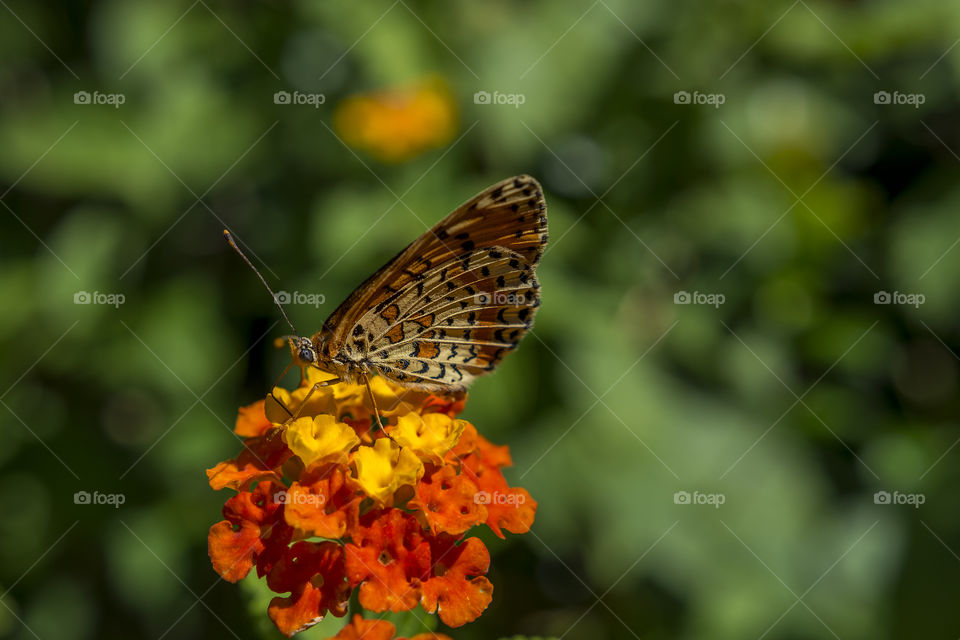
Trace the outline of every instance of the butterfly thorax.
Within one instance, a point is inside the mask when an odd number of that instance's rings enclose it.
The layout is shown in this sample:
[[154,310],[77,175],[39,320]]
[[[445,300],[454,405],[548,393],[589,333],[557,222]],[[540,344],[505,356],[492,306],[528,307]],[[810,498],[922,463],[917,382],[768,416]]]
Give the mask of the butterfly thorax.
[[341,351],[337,350],[333,337],[333,332],[325,326],[312,336],[312,342],[318,357],[318,367],[347,381],[353,381],[370,371],[365,362],[356,360],[346,355]]

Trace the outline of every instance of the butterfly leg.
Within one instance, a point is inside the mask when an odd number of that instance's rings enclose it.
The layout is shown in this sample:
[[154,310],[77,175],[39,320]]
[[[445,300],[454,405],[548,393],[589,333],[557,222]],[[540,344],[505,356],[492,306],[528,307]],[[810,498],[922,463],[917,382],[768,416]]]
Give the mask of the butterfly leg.
[[284,426],[286,426],[291,422],[297,419],[304,408],[314,393],[321,388],[333,385],[343,381],[341,377],[338,377],[333,379],[315,383],[307,394],[295,413],[285,421]]
[[293,415],[290,411],[274,394],[274,389],[278,386],[280,382],[286,375],[292,367],[294,363],[292,362],[288,364],[274,384],[270,388],[270,392],[269,394],[274,400],[288,415],[292,417]]
[[370,384],[368,375],[363,373],[362,380],[366,387],[374,412],[379,430],[383,433],[385,433],[384,428],[372,389]]

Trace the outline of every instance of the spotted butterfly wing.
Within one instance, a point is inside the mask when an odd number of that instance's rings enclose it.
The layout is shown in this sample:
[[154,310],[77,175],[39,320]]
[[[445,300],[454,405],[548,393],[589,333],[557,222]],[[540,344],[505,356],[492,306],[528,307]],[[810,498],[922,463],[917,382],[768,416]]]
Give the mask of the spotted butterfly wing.
[[495,184],[466,202],[399,253],[359,287],[335,310],[312,339],[322,360],[348,379],[374,371],[405,386],[426,390],[456,391],[464,388],[477,377],[490,372],[515,347],[530,328],[540,300],[535,270],[547,240],[546,208],[541,186],[530,176],[520,175]]

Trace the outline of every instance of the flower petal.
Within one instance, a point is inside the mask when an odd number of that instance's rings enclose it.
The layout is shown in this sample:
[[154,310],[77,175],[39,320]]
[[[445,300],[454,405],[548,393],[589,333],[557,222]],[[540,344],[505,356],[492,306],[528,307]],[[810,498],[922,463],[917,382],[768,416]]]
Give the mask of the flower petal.
[[270,482],[262,482],[251,492],[241,492],[229,499],[224,506],[223,513],[226,519],[211,527],[208,538],[208,551],[214,570],[228,581],[235,582],[244,577],[255,562],[260,576],[267,573],[289,543],[292,537],[292,530],[283,520],[283,511],[274,499],[277,489],[283,487]]
[[423,536],[419,525],[414,517],[396,508],[383,511],[373,511],[364,515],[353,536],[353,541],[345,546],[347,578],[351,586],[360,586],[359,599],[362,606],[371,611],[404,611],[414,608],[420,598],[419,585],[421,580],[429,576],[430,566],[430,546]]
[[238,414],[234,430],[235,433],[243,437],[255,437],[264,435],[272,426],[270,420],[266,417],[264,405],[264,400],[260,400],[249,405],[242,407],[238,410]]
[[347,424],[337,421],[332,415],[323,414],[313,417],[301,417],[289,424],[283,432],[283,438],[295,455],[302,460],[306,467],[322,461],[336,463],[345,461],[351,449],[360,444],[360,439],[353,428]]
[[399,418],[397,424],[390,432],[391,437],[400,445],[413,451],[424,461],[436,464],[441,464],[444,456],[452,449],[459,439],[467,423],[462,420],[455,420],[443,413],[430,413],[422,416],[417,413],[407,413]]
[[[329,640],[392,640],[396,629],[392,623],[386,620],[372,619],[365,619],[359,614],[355,614],[351,622],[347,625],[335,636]],[[448,635],[429,632],[415,635],[409,638],[409,640],[452,640]],[[395,640],[407,640],[402,637]]]
[[453,418],[464,410],[467,396],[466,391],[460,391],[449,396],[444,396],[432,395],[425,399],[420,408],[420,413],[424,414],[437,412],[446,414]]
[[283,478],[280,469],[290,456],[290,452],[282,439],[276,436],[276,432],[271,432],[264,436],[249,438],[244,442],[244,450],[236,458],[222,462],[206,471],[209,483],[213,489],[218,490],[228,487],[242,492],[259,480],[272,480],[279,481]]
[[290,596],[273,598],[268,608],[268,612],[278,629],[288,637],[313,625],[322,620],[328,612],[339,618],[346,614],[350,590],[345,579],[342,548],[334,542],[317,543],[301,541],[291,546],[273,568],[267,578],[268,587],[275,592],[290,592]]
[[237,526],[226,520],[217,523],[210,528],[208,539],[208,554],[214,569],[222,578],[230,582],[237,582],[246,576],[252,567],[255,559],[264,549],[264,545],[260,537],[260,528],[255,522],[243,521]]
[[474,620],[485,610],[492,600],[493,586],[485,576],[490,562],[489,552],[478,538],[470,538],[458,545],[454,537],[443,535],[434,540],[431,545],[434,565],[432,577],[421,584],[421,602],[425,610],[430,613],[436,611],[444,623],[452,627],[458,627]]
[[407,507],[418,510],[434,535],[442,532],[454,535],[461,535],[474,525],[484,522],[487,516],[486,509],[477,498],[478,494],[477,487],[466,474],[457,474],[454,466],[446,465],[425,478],[417,485],[416,497],[408,502]]
[[343,465],[323,464],[312,467],[301,475],[299,480],[292,483],[286,493],[284,514],[286,522],[296,530],[295,537],[300,538],[318,537],[336,539],[341,538],[357,523],[360,499],[347,470]]
[[360,614],[355,614],[351,622],[347,625],[330,640],[392,640],[396,629],[393,624],[386,620],[364,619]]
[[402,486],[414,487],[424,472],[423,464],[413,452],[406,448],[402,448],[388,438],[381,438],[375,441],[374,446],[361,446],[353,453],[352,458],[357,472],[356,479],[366,495],[383,505],[391,505],[395,492]]
[[500,470],[496,467],[486,465],[474,455],[465,458],[461,469],[478,487],[477,500],[486,507],[486,523],[498,537],[504,538],[501,528],[517,534],[528,532],[533,523],[537,507],[537,503],[524,488],[510,487]]
[[[474,482],[478,489],[477,500],[485,506],[487,512],[486,523],[498,537],[504,538],[502,528],[514,533],[526,533],[530,529],[535,517],[537,503],[524,488],[510,487],[502,473],[501,467],[510,465],[511,461],[508,447],[494,445],[478,434],[465,431],[464,437],[457,446],[461,473],[466,475]],[[466,437],[472,441],[473,449],[470,453],[464,454],[460,444]]]

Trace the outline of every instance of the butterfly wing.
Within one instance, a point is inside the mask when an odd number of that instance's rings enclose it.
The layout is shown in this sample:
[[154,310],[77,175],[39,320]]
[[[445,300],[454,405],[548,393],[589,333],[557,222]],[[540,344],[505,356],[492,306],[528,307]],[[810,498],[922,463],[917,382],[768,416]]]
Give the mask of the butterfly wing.
[[532,267],[517,253],[502,247],[473,250],[462,257],[429,270],[423,279],[404,289],[379,310],[375,308],[361,317],[361,324],[372,327],[367,336],[350,337],[347,344],[348,353],[363,353],[372,366],[386,376],[408,385],[429,389],[466,387],[476,377],[492,371],[505,355],[514,349],[530,327],[539,302],[539,286]]
[[523,175],[498,182],[468,201],[411,244],[368,279],[327,319],[317,337],[325,356],[371,368],[404,385],[433,390],[465,388],[475,377],[491,371],[529,329],[539,301],[539,286],[534,271],[547,240],[546,209],[541,186],[531,177]]

